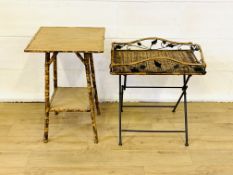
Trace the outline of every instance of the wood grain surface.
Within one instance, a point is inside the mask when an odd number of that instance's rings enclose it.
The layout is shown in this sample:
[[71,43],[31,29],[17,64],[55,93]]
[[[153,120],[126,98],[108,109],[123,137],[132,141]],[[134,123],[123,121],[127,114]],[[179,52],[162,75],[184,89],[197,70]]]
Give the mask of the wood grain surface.
[[56,51],[61,52],[91,52],[96,53],[103,52],[104,50],[104,37],[105,29],[103,28],[80,27],[79,27],[41,27],[35,35],[25,50],[25,52],[52,52]]
[[[117,143],[118,116],[117,103],[106,103],[100,104],[102,114],[97,119],[99,135],[99,144],[94,144],[89,113],[59,113],[58,115],[50,114],[50,142],[44,144],[41,140],[41,132],[43,125],[44,103],[0,103],[0,158],[1,162],[0,167],[0,174],[29,175],[35,174],[46,175],[64,174],[65,175],[91,175],[95,174],[108,175],[178,175],[232,175],[233,173],[233,107],[232,103],[188,103],[189,111],[190,147],[184,147],[183,134],[165,133],[158,134],[138,133],[124,133],[124,140],[122,148]],[[125,109],[123,113],[123,126],[146,129],[163,129],[168,128],[175,129],[183,127],[183,110],[181,104],[176,113],[172,113],[169,109],[157,109],[149,108]]]

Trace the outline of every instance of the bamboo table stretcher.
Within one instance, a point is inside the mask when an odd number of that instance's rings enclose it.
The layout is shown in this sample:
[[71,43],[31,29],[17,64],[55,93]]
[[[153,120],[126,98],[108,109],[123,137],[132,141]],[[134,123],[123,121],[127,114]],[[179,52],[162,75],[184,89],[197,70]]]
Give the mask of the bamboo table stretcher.
[[[119,75],[119,145],[122,145],[122,132],[166,132],[164,133],[173,132],[175,133],[180,132],[185,132],[185,146],[189,146],[188,139],[188,124],[187,101],[187,87],[188,82],[192,75],[202,75],[206,74],[206,65],[201,47],[197,44],[193,44],[192,42],[178,42],[170,41],[165,39],[154,37],[136,40],[131,42],[116,42],[112,43],[111,57],[110,72],[113,75]],[[142,130],[122,129],[122,117],[123,107],[169,107],[173,108],[172,112],[175,112],[182,98],[184,96],[184,120],[185,130]],[[135,106],[123,105],[123,101],[124,91],[128,88],[179,88],[183,90],[178,100],[174,106]],[[127,75],[183,75],[183,86],[131,86],[127,85]],[[122,75],[125,78],[122,85]]]
[[[56,115],[59,112],[90,112],[92,122],[92,126],[94,134],[94,142],[98,144],[98,138],[96,122],[95,115],[95,108],[99,116],[100,110],[99,106],[97,90],[96,86],[95,73],[93,59],[93,53],[102,53],[104,50],[104,38],[105,28],[77,27],[41,27],[26,48],[24,52],[40,52],[45,53],[45,114],[44,137],[44,143],[48,142],[49,116],[49,112],[55,112]],[[77,57],[81,60],[85,67],[87,83],[87,88],[81,87],[77,87],[73,88],[69,87],[58,87],[57,62],[57,56],[59,52],[68,52],[75,53]],[[53,62],[53,76],[54,92],[50,100],[50,90],[49,86],[50,78],[50,71],[49,67]]]

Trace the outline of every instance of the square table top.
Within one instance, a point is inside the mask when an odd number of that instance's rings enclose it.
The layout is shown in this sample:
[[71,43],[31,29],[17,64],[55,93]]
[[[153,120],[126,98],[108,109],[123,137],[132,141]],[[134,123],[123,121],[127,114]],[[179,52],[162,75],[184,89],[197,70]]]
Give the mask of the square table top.
[[104,50],[104,38],[105,28],[97,27],[41,27],[35,35],[24,51],[27,52],[85,52],[102,53]]

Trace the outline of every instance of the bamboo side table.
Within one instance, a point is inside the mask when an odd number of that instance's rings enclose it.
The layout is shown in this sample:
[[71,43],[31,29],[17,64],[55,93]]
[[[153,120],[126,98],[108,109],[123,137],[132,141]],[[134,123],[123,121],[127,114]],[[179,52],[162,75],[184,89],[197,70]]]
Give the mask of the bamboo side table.
[[[93,53],[103,53],[104,49],[104,38],[105,28],[75,27],[41,27],[35,35],[27,47],[24,51],[27,52],[34,52],[38,53],[41,52],[45,53],[45,113],[44,136],[44,142],[47,143],[48,141],[49,117],[49,112],[55,112],[56,115],[59,112],[90,112],[92,122],[92,126],[94,134],[94,142],[98,144],[98,138],[95,114],[95,109],[97,110],[97,114],[100,115],[100,110],[98,100],[98,95],[96,87],[95,73],[93,59]],[[76,55],[81,61],[85,65],[87,84],[87,88],[80,87],[70,88],[58,87],[57,78],[57,56],[59,52],[68,52],[75,53]],[[54,92],[50,100],[50,90],[49,86],[50,78],[50,71],[49,67],[53,62],[53,70]]]

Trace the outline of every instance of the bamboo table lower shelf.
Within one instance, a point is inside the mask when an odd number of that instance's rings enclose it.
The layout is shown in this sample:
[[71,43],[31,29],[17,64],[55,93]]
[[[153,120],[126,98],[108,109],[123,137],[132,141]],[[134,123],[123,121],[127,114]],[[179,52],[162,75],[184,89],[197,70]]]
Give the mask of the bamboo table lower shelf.
[[[96,117],[95,111],[100,115],[100,110],[98,100],[98,95],[96,85],[94,65],[93,57],[93,53],[102,53],[104,50],[104,36],[105,28],[77,27],[41,27],[34,37],[25,50],[25,52],[41,52],[45,53],[45,113],[44,136],[44,142],[47,143],[48,142],[49,120],[49,112],[55,112],[55,114],[62,112],[90,112],[90,115],[92,123],[91,123],[94,135],[94,142],[98,144],[98,136],[95,115]],[[87,88],[81,87],[58,87],[57,57],[60,52],[66,53],[67,52],[74,53],[81,62],[85,67],[86,76],[87,82]],[[53,64],[53,77],[54,93],[50,100],[50,65]]]
[[50,112],[90,112],[91,110],[89,102],[88,89],[84,87],[77,87],[73,88],[67,87],[58,87],[54,93],[54,95],[51,101],[50,110]]

